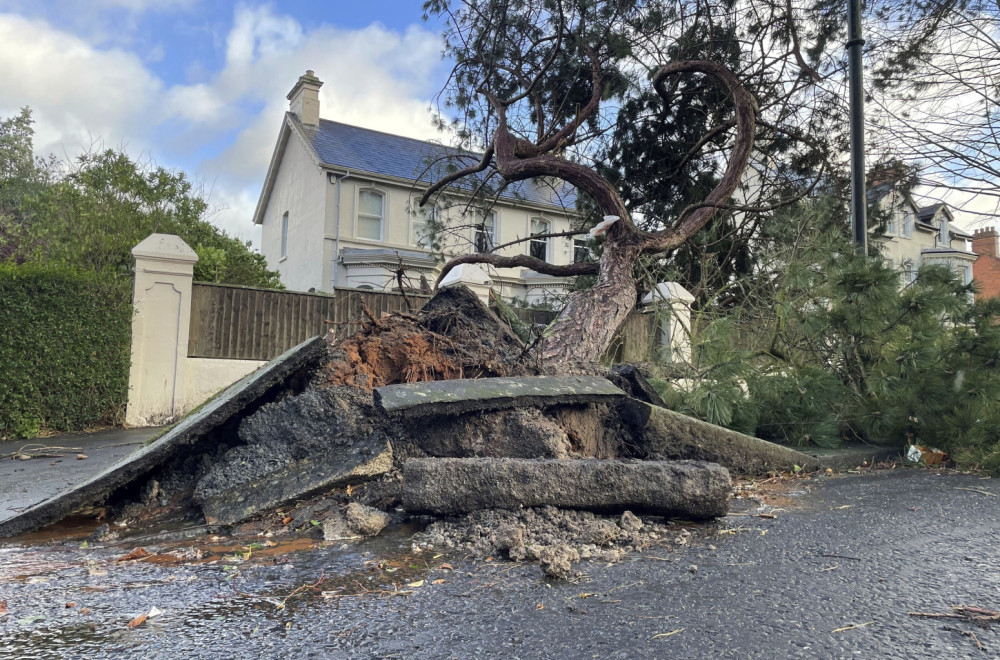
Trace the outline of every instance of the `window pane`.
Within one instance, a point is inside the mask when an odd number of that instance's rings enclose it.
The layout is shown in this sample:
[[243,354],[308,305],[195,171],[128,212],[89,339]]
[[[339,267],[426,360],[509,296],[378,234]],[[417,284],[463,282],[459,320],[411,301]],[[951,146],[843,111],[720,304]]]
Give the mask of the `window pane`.
[[485,253],[491,251],[496,244],[495,221],[495,214],[489,213],[482,217],[482,228],[477,228],[474,235],[475,250],[480,253]]
[[359,195],[359,213],[382,217],[382,212],[383,198],[381,194],[373,191],[362,191]]
[[287,250],[288,228],[289,216],[288,212],[285,212],[282,217],[281,234],[281,249],[280,256],[283,257],[287,256]]
[[546,261],[547,244],[547,240],[532,240],[530,243],[530,256],[534,257],[543,261]]
[[381,240],[381,219],[362,216],[358,217],[358,237],[373,240]]
[[531,218],[531,226],[530,233],[533,235],[549,233],[549,223],[541,218]]

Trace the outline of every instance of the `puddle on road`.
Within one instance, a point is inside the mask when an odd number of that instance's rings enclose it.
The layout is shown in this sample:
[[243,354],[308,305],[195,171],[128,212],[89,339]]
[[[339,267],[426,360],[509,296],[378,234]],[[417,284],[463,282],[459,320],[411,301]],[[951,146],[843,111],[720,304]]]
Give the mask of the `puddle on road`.
[[[221,628],[238,628],[244,635],[286,634],[297,613],[340,607],[343,600],[357,602],[356,596],[379,597],[415,589],[406,585],[448,576],[441,564],[449,560],[441,553],[413,551],[412,538],[424,525],[396,525],[365,541],[329,542],[309,537],[280,538],[234,537],[203,533],[195,538],[161,543],[138,537],[149,556],[127,561],[118,561],[140,544],[125,539],[112,545],[80,548],[80,540],[88,526],[69,521],[17,539],[18,545],[0,545],[0,601],[8,600],[9,614],[0,618],[0,657],[51,658],[69,653],[75,657],[105,657],[137,647],[147,656],[162,647],[164,655],[182,655],[185,648],[197,652],[218,643]],[[155,605],[165,613],[131,629],[126,624]]]

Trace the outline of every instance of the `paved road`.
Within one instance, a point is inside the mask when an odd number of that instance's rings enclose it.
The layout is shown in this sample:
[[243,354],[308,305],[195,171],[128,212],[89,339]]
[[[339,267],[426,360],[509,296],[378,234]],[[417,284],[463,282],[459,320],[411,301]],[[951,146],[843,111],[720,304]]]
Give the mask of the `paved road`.
[[[28,441],[12,441],[0,443],[0,454],[7,454],[22,450],[38,450],[44,447],[59,448],[45,453],[64,454],[64,458],[34,458],[28,461],[14,460],[0,460],[0,522],[12,517],[22,510],[54,495],[70,486],[77,484],[96,474],[132,451],[148,438],[162,429],[150,428],[105,431],[83,434],[69,434]],[[79,452],[87,456],[86,460],[76,460]]]
[[[687,547],[646,551],[616,565],[582,564],[588,579],[577,584],[543,582],[536,566],[409,555],[414,568],[450,561],[455,571],[423,571],[424,584],[407,597],[372,594],[355,598],[325,599],[308,590],[279,610],[275,602],[325,573],[327,590],[354,580],[367,585],[363,561],[392,554],[385,539],[348,548],[329,547],[290,554],[286,564],[272,560],[241,565],[235,590],[222,563],[178,566],[126,565],[108,561],[122,549],[82,551],[75,546],[33,550],[0,546],[0,564],[20,561],[25,578],[0,580],[0,600],[8,599],[11,614],[0,618],[0,657],[255,658],[827,658],[1000,658],[1000,624],[987,631],[959,621],[911,617],[909,611],[946,612],[951,605],[968,604],[1000,609],[1000,482],[972,476],[901,470],[812,480],[771,519],[737,515],[697,532]],[[124,626],[130,618],[154,605],[165,613],[135,630]],[[65,609],[64,601],[77,601],[77,608]]]

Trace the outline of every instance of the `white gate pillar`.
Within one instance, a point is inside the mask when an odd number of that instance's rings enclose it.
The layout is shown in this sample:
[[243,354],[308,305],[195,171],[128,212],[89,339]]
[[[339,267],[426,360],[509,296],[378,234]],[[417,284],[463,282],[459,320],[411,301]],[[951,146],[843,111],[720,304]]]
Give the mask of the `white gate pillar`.
[[167,423],[184,412],[184,381],[190,323],[193,268],[199,257],[178,235],[152,234],[131,250],[135,260],[131,357],[126,424],[132,426],[147,426]]

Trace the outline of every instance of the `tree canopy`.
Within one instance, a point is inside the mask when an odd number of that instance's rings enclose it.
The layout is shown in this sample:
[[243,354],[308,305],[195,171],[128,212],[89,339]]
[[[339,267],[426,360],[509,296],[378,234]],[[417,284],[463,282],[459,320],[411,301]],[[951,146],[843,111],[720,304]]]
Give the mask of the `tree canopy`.
[[277,272],[267,270],[265,259],[250,249],[250,245],[234,238],[208,222],[209,204],[184,173],[137,161],[120,150],[100,150],[81,155],[71,164],[35,159],[33,152],[30,110],[24,109],[17,117],[5,119],[0,127],[0,258],[70,266],[92,272],[125,274],[131,270],[131,249],[151,233],[177,234],[200,255],[194,272],[196,280],[265,287],[280,287]]
[[[580,321],[583,316],[605,316],[610,327],[622,319],[619,311],[635,299],[635,275],[620,267],[649,257],[673,259],[674,271],[700,282],[707,271],[722,279],[701,283],[710,290],[753,268],[752,236],[783,207],[820,190],[836,199],[846,199],[847,165],[846,22],[842,3],[821,0],[429,0],[424,10],[445,19],[444,48],[456,65],[440,97],[441,109],[469,151],[458,156],[460,169],[432,185],[426,199],[466,175],[488,179],[497,189],[526,177],[544,176],[565,179],[584,192],[591,225],[608,215],[620,218],[604,239],[601,261],[586,272],[598,275],[593,290],[575,295],[552,330],[550,345],[578,346],[575,357],[594,351],[585,336],[606,337],[605,329]],[[921,119],[910,123],[917,136],[948,113],[935,105],[945,85],[960,86],[962,75],[941,70],[943,53],[954,52],[957,36],[978,40],[978,77],[970,94],[987,107],[989,50],[996,36],[983,20],[996,16],[996,8],[976,0],[938,0],[916,3],[899,0],[876,0],[865,5],[867,87],[878,103],[904,114],[903,101],[922,100]],[[938,142],[952,140],[952,159],[941,156],[924,166],[940,180],[942,168],[973,181],[976,157],[993,147],[957,149],[964,159],[954,156],[955,131]],[[892,159],[904,143],[877,120],[869,123],[870,163]],[[452,264],[475,260],[498,266],[523,266],[554,275],[578,275],[582,267],[561,268],[526,260],[487,255],[461,258]],[[990,163],[984,161],[976,172],[989,178]],[[709,260],[730,269],[701,268]],[[561,351],[543,349],[551,358]]]

